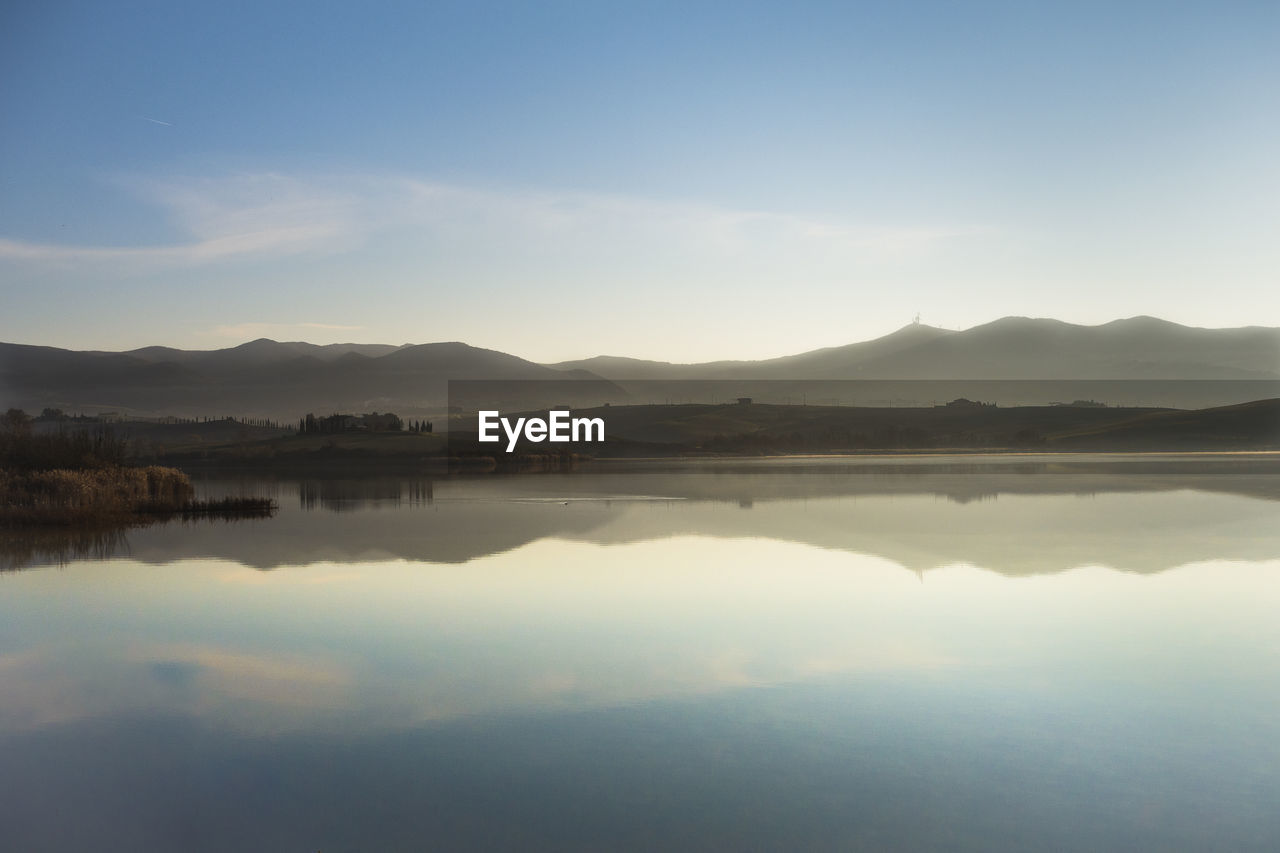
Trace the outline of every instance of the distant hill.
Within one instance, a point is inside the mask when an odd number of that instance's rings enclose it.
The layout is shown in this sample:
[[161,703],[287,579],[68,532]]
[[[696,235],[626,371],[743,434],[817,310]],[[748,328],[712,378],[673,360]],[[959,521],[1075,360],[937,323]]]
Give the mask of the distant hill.
[[185,350],[155,346],[128,351],[120,354],[155,363],[173,363],[208,371],[245,366],[284,362],[307,356],[323,362],[330,362],[352,353],[368,357],[380,357],[404,348],[392,345],[347,343],[327,345],[318,345],[302,342],[279,342],[262,338],[234,347],[215,350]]
[[599,455],[662,455],[689,452],[744,454],[762,453],[982,449],[1137,451],[1270,451],[1280,449],[1280,398],[1230,406],[1195,410],[1054,406],[1004,408],[988,406],[868,407],[755,404],[688,404],[621,406],[583,410],[580,415],[605,419],[607,440],[600,448],[583,445],[582,450]]
[[[634,382],[773,380],[966,383],[963,387],[862,387],[843,396],[859,400],[938,401],[956,396],[1040,403],[1091,397],[1147,405],[1198,407],[1275,396],[1280,376],[1280,328],[1199,329],[1142,316],[1096,326],[1080,326],[1053,320],[1009,317],[962,332],[912,324],[878,339],[765,360],[681,364],[604,356],[543,366],[507,353],[451,342],[414,345],[354,344],[321,345],[260,339],[227,349],[196,351],[151,346],[122,353],[74,351],[48,347],[0,343],[0,407],[16,406],[35,413],[46,407],[75,411],[202,416],[253,415],[289,419],[307,411],[389,411],[417,415],[443,410],[448,380],[549,380],[556,403],[644,402],[653,399],[687,399],[686,388],[635,388]],[[1090,385],[1007,389],[993,382],[1111,382],[1150,383],[1117,391]],[[760,390],[706,385],[703,397],[764,396]],[[1194,390],[1155,386],[1172,381],[1203,384]],[[780,396],[814,399],[813,390],[795,389]],[[1203,383],[1224,383],[1207,391]],[[822,392],[835,399],[844,392]],[[513,391],[500,399],[519,399]]]
[[1075,325],[1055,320],[1008,317],[961,332],[913,324],[876,340],[767,360],[678,364],[604,356],[549,365],[558,369],[584,369],[613,380],[664,379],[784,379],[946,380],[955,379],[1027,380],[1280,380],[1280,329],[1267,327],[1224,329],[1192,328],[1145,316],[1094,326]]
[[0,343],[0,407],[17,406],[35,414],[47,407],[73,412],[118,411],[125,414],[210,416],[256,414],[291,420],[306,412],[393,411],[404,414],[444,409],[449,379],[550,380],[581,383],[597,397],[618,392],[614,386],[587,372],[556,370],[504,353],[453,342],[412,346],[338,345],[332,348],[303,344],[285,344],[263,339],[225,350],[187,351],[153,347],[125,353],[78,352],[53,348]]
[[1143,413],[1117,422],[1095,424],[1087,427],[1065,430],[1055,437],[1055,443],[1063,449],[1143,449],[1154,447],[1162,450],[1205,449],[1240,447],[1273,448],[1280,447],[1280,399],[1268,399],[1231,406],[1189,411]]

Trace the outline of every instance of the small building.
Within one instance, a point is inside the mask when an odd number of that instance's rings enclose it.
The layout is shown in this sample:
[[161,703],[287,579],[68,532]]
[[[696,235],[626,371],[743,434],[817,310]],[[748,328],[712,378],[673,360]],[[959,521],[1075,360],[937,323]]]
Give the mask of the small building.
[[754,400],[750,397],[737,397],[736,401],[738,405],[750,405]]

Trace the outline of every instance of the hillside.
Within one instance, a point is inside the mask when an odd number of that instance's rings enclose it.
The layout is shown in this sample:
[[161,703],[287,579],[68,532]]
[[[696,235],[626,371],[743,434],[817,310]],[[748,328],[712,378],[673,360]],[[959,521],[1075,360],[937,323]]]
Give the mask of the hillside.
[[[924,406],[960,396],[1024,405],[1095,398],[1113,404],[1200,408],[1280,395],[1280,328],[1197,329],[1143,316],[1093,327],[1051,320],[1009,317],[962,332],[912,324],[878,339],[765,360],[680,364],[605,356],[544,366],[504,352],[450,342],[410,345],[285,343],[261,339],[226,349],[199,351],[150,346],[117,354],[0,343],[0,407],[153,415],[270,417],[289,421],[308,411],[395,411],[403,415],[431,417],[445,410],[450,379],[506,383],[479,391],[533,408],[530,389],[511,384],[539,380],[558,403],[589,405],[677,400],[716,401],[744,395],[779,403],[795,399]],[[890,384],[838,388],[663,385],[644,387],[635,383],[679,383],[692,381],[728,383],[800,381]],[[1100,383],[1135,383],[1118,389]]]
[[[607,439],[603,444],[583,445],[574,449],[599,456],[668,455],[686,453],[743,454],[858,452],[862,451],[1012,449],[1052,451],[1203,451],[1280,449],[1280,398],[1234,406],[1195,410],[1075,407],[1069,406],[1004,408],[985,406],[895,408],[758,404],[614,406],[574,412],[580,416],[604,418]],[[480,447],[460,432],[450,440],[453,448],[493,452],[492,446]]]
[[396,411],[403,415],[442,411],[447,403],[447,381],[461,379],[550,380],[596,384],[595,395],[617,390],[585,371],[558,371],[508,354],[457,343],[440,343],[386,348],[346,345],[333,349],[260,340],[225,350],[198,352],[152,348],[125,353],[84,352],[0,343],[0,405],[38,412],[47,406],[71,412],[119,411],[127,414],[197,416],[252,415],[291,421],[307,412],[364,411]]
[[604,356],[549,365],[558,369],[585,369],[614,380],[659,379],[795,379],[936,380],[953,379],[1028,380],[1280,380],[1280,329],[1259,327],[1232,329],[1192,328],[1149,317],[1137,317],[1095,326],[1081,326],[1048,319],[1008,317],[961,332],[914,324],[872,341],[760,361],[674,364]]
[[1271,448],[1280,447],[1280,400],[1268,399],[1232,406],[1193,411],[1151,412],[1118,421],[1062,431],[1054,436],[1055,443],[1065,449],[1105,448],[1114,450],[1155,446],[1168,450],[1243,447]]

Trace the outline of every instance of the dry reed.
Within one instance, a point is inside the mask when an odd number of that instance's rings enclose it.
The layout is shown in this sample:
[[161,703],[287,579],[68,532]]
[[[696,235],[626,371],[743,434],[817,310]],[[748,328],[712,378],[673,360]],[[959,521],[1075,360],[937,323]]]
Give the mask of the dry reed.
[[151,466],[142,468],[109,467],[85,470],[58,469],[20,473],[0,472],[0,521],[9,524],[68,524],[89,521],[127,521],[150,515],[182,512],[191,507],[194,490],[187,475],[176,469]]

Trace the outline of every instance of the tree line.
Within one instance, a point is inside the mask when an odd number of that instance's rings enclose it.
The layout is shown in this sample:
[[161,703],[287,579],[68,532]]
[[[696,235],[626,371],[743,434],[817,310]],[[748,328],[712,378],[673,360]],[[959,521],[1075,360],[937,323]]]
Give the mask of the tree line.
[[353,431],[392,432],[407,431],[413,433],[432,433],[433,425],[430,421],[410,420],[407,425],[397,414],[372,412],[367,414],[334,414],[319,417],[312,413],[307,414],[298,421],[298,430],[299,434],[330,434]]

